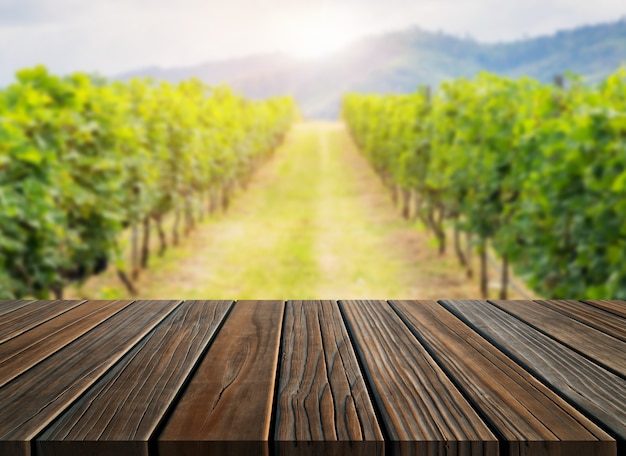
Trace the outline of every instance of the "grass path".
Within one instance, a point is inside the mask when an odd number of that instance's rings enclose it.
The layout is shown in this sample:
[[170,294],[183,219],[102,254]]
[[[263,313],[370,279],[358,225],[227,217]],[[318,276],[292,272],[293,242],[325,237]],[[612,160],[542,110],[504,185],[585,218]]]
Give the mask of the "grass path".
[[[171,250],[162,258],[152,260],[151,268],[143,273],[138,283],[140,298],[231,299],[320,299],[467,298],[480,296],[477,283],[466,279],[463,272],[451,255],[439,257],[432,239],[419,228],[401,220],[387,193],[364,159],[359,155],[341,123],[307,122],[296,125],[274,158],[255,175],[247,191],[239,194],[226,214],[219,214],[203,224],[182,246]],[[90,280],[81,290],[73,290],[69,294],[77,297],[110,298],[125,297],[124,289],[113,280],[113,273]]]

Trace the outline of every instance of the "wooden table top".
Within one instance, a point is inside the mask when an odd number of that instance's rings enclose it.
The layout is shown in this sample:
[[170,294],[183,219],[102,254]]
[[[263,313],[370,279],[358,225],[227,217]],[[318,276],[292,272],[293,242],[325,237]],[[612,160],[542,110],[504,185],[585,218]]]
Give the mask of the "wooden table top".
[[626,301],[177,301],[65,301],[0,301],[0,455],[110,455],[291,454],[524,455],[626,455]]

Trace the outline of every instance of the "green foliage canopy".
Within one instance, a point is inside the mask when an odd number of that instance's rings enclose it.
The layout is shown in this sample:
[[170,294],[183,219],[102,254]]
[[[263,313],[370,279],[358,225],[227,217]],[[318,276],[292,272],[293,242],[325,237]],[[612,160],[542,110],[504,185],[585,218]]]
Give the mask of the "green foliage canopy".
[[512,80],[484,73],[472,80],[460,79],[444,83],[434,96],[424,89],[410,95],[345,95],[343,102],[343,114],[356,141],[378,172],[398,185],[415,191],[423,201],[422,211],[437,206],[450,222],[484,240],[490,240],[498,251],[512,260],[518,270],[540,294],[557,298],[626,298],[626,264],[623,260],[626,244],[626,72],[623,68],[595,87],[583,86],[577,78],[570,77],[567,90],[528,79]]
[[133,80],[128,83],[110,83],[81,73],[59,78],[40,66],[18,72],[16,82],[0,93],[0,298],[47,297],[51,288],[63,286],[65,277],[78,270],[90,271],[103,255],[115,259],[119,268],[124,269],[119,240],[121,229],[146,217],[159,217],[191,198],[198,198],[209,188],[224,185],[245,175],[259,159],[277,146],[294,117],[295,105],[290,98],[282,97],[260,102],[248,101],[235,94],[227,86],[209,87],[194,79],[175,85],[164,83],[157,85],[148,80]]

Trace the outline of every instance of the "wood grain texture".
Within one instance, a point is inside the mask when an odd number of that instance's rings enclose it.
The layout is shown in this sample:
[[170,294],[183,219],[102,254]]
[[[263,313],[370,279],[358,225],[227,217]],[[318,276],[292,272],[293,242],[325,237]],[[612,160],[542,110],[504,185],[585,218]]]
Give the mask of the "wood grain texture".
[[140,455],[270,454],[297,455],[490,455],[525,456],[626,454],[626,380],[616,374],[624,362],[623,342],[608,334],[623,329],[623,301],[565,302],[532,302],[520,310],[519,302],[451,301],[445,302],[323,301],[251,301],[233,302],[127,301],[0,301],[0,424],[0,456]]
[[421,454],[430,450],[452,455],[459,454],[498,454],[498,441],[489,428],[389,305],[383,301],[340,301],[340,306],[346,318],[349,331],[355,343],[374,397],[390,439],[391,451]]
[[[37,455],[63,454],[67,456],[106,452],[108,447],[124,454],[133,454],[138,451],[148,455],[148,442],[189,375],[208,345],[232,304],[232,301],[186,301],[165,318],[150,334],[141,341],[52,424],[37,441]],[[122,447],[119,442],[129,442],[129,447]]]
[[0,386],[4,385],[74,340],[87,332],[132,302],[133,301],[88,301],[9,340],[0,345]]
[[34,301],[27,305],[18,307],[3,315],[0,321],[0,344],[23,333],[24,332],[81,304],[84,300],[57,300],[53,301],[45,300],[40,301]]
[[1,317],[13,311],[25,306],[32,304],[35,301],[31,300],[0,300],[0,317]]
[[563,397],[573,404],[614,436],[622,440],[626,439],[626,381],[531,327],[493,305],[483,301],[442,301],[443,305],[513,359]]
[[30,454],[31,446],[29,442],[79,397],[127,352],[167,316],[173,309],[179,305],[181,301],[137,301],[116,314],[81,337],[34,366],[16,379],[0,388],[0,454],[8,456],[15,454]]
[[[233,308],[172,413],[159,437],[158,447],[160,455],[206,454],[210,452],[225,451],[231,454],[267,454],[269,450],[268,441],[284,307],[284,301],[238,301]],[[247,444],[237,445],[242,441]]]
[[536,302],[558,311],[584,324],[588,325],[614,337],[626,342],[626,322],[624,319],[617,317],[613,314],[583,302],[570,300],[555,300],[545,301],[541,300]]
[[618,300],[585,300],[586,303],[593,305],[593,306],[611,313],[624,319],[625,319],[625,326],[626,324],[626,301]]
[[531,455],[540,454],[551,455],[574,454],[581,451],[585,454],[603,455],[614,455],[616,450],[615,440],[536,379],[443,307],[435,301],[392,301],[391,303],[414,333],[429,349],[435,358],[481,413],[498,431],[505,441],[499,444],[508,446],[507,454]]
[[278,389],[275,440],[279,441],[279,454],[333,454],[374,455],[383,453],[383,438],[353,349],[336,302],[332,301],[290,301],[286,304],[282,341],[283,350]]
[[519,318],[545,333],[603,365],[626,379],[626,342],[609,335],[593,327],[584,324],[562,313],[533,301],[503,301],[496,300],[490,301],[498,307]]

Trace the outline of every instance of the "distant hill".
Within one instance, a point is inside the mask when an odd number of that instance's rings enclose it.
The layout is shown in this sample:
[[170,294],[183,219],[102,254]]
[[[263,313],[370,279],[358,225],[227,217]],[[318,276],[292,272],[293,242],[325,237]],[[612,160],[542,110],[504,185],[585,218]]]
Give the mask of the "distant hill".
[[144,76],[175,82],[196,76],[211,85],[225,82],[250,98],[263,98],[275,95],[289,94],[295,97],[305,117],[333,118],[338,116],[341,94],[351,91],[381,93],[410,93],[422,84],[437,85],[444,80],[463,76],[471,77],[483,70],[511,77],[530,76],[543,81],[551,81],[555,74],[570,71],[584,76],[586,81],[593,83],[614,71],[622,64],[626,64],[626,19],[611,23],[585,26],[547,36],[503,43],[481,43],[471,39],[426,31],[416,27],[402,31],[361,39],[342,51],[331,56],[315,60],[303,61],[279,54],[260,55],[181,68],[144,68],[114,78],[124,80],[136,76]]

